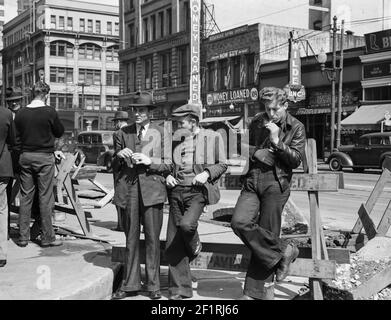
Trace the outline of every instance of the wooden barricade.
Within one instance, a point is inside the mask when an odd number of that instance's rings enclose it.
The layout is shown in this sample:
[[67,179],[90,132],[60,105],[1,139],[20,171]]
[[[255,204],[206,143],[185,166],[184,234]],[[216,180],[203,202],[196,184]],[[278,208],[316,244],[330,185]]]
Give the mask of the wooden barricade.
[[[323,299],[322,286],[322,279],[335,279],[336,275],[336,263],[350,263],[350,254],[348,250],[344,249],[326,248],[326,245],[320,215],[318,192],[338,192],[339,186],[339,175],[327,174],[318,174],[317,169],[316,144],[314,140],[310,139],[307,143],[306,153],[309,172],[301,174],[294,174],[292,179],[291,190],[295,191],[308,192],[311,218],[311,232],[312,248],[299,248],[299,258],[290,266],[289,275],[309,278],[312,298],[318,300]],[[242,272],[246,271],[250,260],[251,254],[248,248],[242,244],[203,243],[202,253],[191,263],[191,268],[196,269],[210,269]],[[124,263],[125,259],[125,248],[113,247],[112,252],[112,261],[117,262]],[[167,263],[164,256],[165,242],[161,242],[161,262],[163,265]],[[145,244],[142,240],[140,246],[141,258],[145,263]]]
[[[354,226],[351,232],[348,236],[343,245],[344,248],[348,248],[354,251],[358,250],[364,246],[367,241],[379,236],[386,236],[387,233],[391,225],[391,200],[390,200],[378,226],[376,227],[370,216],[374,209],[376,204],[384,189],[388,181],[391,181],[391,158],[386,158],[383,164],[383,172],[376,184],[366,203],[362,204],[358,212],[359,217]],[[363,228],[365,232],[365,235],[361,233]]]

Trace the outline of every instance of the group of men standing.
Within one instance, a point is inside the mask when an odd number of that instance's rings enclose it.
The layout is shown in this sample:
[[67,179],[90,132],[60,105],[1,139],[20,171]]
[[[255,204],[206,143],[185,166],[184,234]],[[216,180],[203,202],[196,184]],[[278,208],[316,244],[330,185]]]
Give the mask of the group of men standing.
[[[221,136],[217,133],[200,127],[201,107],[189,104],[174,110],[172,117],[179,124],[180,130],[175,132],[172,139],[158,126],[151,123],[148,115],[154,106],[149,93],[141,93],[133,105],[136,121],[133,125],[123,127],[114,134],[115,186],[114,204],[118,207],[120,220],[126,235],[126,253],[123,282],[112,298],[117,300],[136,295],[142,289],[139,247],[141,219],[144,227],[146,259],[145,270],[146,275],[145,288],[152,300],[160,299],[160,236],[163,218],[163,206],[167,198],[170,206],[166,242],[165,255],[169,268],[169,300],[190,299],[193,295],[190,264],[203,249],[197,230],[198,221],[206,205],[216,204],[220,198],[218,182],[228,167]],[[293,169],[297,168],[305,158],[305,127],[287,112],[288,105],[286,92],[276,88],[264,88],[259,95],[267,113],[257,115],[250,125],[249,158],[249,171],[245,174],[244,184],[233,215],[231,224],[235,233],[251,251],[252,255],[246,278],[243,299],[267,299],[271,297],[267,289],[274,280],[281,281],[287,276],[290,264],[298,257],[298,248],[281,240],[280,236],[282,211],[290,195],[290,184]]]

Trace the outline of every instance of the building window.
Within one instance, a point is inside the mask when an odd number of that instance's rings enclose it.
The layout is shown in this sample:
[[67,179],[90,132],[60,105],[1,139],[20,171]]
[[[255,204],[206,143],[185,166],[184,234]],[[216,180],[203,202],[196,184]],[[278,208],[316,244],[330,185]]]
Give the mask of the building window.
[[67,20],[67,29],[71,31],[73,30],[73,19],[72,17],[68,17]]
[[128,25],[129,35],[129,47],[131,48],[135,46],[135,27],[133,23]]
[[113,30],[112,29],[112,22],[107,22],[107,34],[112,35]]
[[313,22],[313,29],[316,30],[322,30],[323,26],[322,25],[322,20],[317,20]]
[[214,85],[215,77],[216,67],[215,62],[212,62],[208,63],[208,90],[210,91],[214,91],[215,89]]
[[85,95],[84,98],[84,103],[83,101],[83,97],[80,93],[79,95],[79,105],[82,109],[89,110],[99,110],[101,105],[101,99],[99,95]]
[[126,93],[135,92],[137,91],[136,85],[137,81],[136,65],[136,61],[132,61],[134,62],[130,62],[127,66],[126,86]]
[[50,28],[52,29],[56,29],[57,27],[56,21],[56,17],[55,15],[51,15],[51,24]]
[[82,59],[97,60],[101,60],[101,48],[96,45],[92,44],[84,44],[79,47],[79,58]]
[[389,86],[383,86],[385,87],[381,87],[369,88],[365,89],[365,100],[368,101],[378,101],[391,100],[391,87]]
[[106,110],[109,111],[117,111],[119,107],[119,100],[118,96],[107,96],[106,99]]
[[115,25],[115,35],[119,35],[119,23],[116,22]]
[[64,29],[65,27],[65,20],[64,16],[59,16],[59,29]]
[[96,32],[97,34],[101,34],[101,21],[97,20],[96,23]]
[[153,77],[152,66],[152,57],[149,57],[144,59],[144,73],[145,77],[144,88],[147,89],[152,89],[152,81]]
[[164,18],[164,12],[159,12],[158,16],[159,18],[159,28],[160,32],[159,35],[160,37],[164,37],[165,36],[164,29],[165,24],[163,23],[165,23]]
[[151,23],[152,33],[151,31],[152,35],[152,40],[156,40],[156,17],[157,16],[153,15],[151,17]]
[[161,54],[161,86],[164,87],[170,87],[171,85],[171,71],[172,65],[171,52],[166,52]]
[[87,32],[89,33],[93,33],[93,20],[88,19],[87,24]]
[[144,43],[148,42],[149,40],[149,33],[148,22],[148,18],[146,18],[143,20],[144,36]]
[[22,66],[22,54],[19,52],[18,52],[15,57],[15,68],[21,68]]
[[188,84],[189,82],[189,74],[190,56],[188,48],[188,46],[186,46],[178,48],[178,51],[179,67],[180,81],[179,79],[180,84]]
[[72,109],[73,107],[73,95],[71,94],[64,94],[54,93],[50,93],[50,105],[58,110],[59,109]]
[[73,46],[66,42],[58,41],[56,42],[52,42],[50,45],[50,55],[53,56],[64,57],[73,58]]
[[106,60],[109,61],[118,61],[118,55],[119,47],[117,46],[113,46],[108,48],[107,47],[106,56]]
[[107,71],[106,74],[106,85],[109,86],[119,86],[119,72],[117,71]]
[[246,56],[247,66],[247,84],[249,85],[253,85],[255,82],[255,54],[251,54]]
[[232,58],[233,70],[233,88],[240,88],[240,74],[241,60],[240,56],[239,56]]
[[227,89],[228,83],[228,79],[227,75],[228,69],[228,60],[227,59],[219,61],[220,76],[219,78],[220,82],[219,89],[223,90],[226,89]]
[[101,70],[85,69],[79,69],[79,82],[91,85],[100,85],[101,83]]
[[85,19],[80,19],[80,32],[85,32]]
[[183,25],[184,31],[189,31],[190,29],[190,10],[189,3],[187,0],[183,5],[183,14],[182,16],[184,19]]
[[171,9],[167,9],[167,31],[170,36],[172,33],[172,9],[170,8]]
[[44,56],[44,46],[43,42],[38,42],[40,43],[36,44],[35,49],[35,58],[38,59],[43,58]]
[[55,83],[73,83],[73,69],[71,68],[51,67],[50,68],[50,82]]

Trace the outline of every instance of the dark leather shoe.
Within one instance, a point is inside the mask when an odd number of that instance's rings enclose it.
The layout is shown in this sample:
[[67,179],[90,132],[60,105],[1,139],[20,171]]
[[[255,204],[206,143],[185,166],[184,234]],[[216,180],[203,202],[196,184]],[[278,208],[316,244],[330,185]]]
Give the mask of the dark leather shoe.
[[120,300],[124,299],[128,297],[133,297],[137,296],[137,292],[128,292],[118,289],[112,296],[112,300]]
[[162,298],[160,291],[153,291],[155,292],[150,292],[150,295],[149,296],[151,300],[158,300]]
[[286,249],[276,271],[276,281],[279,282],[283,281],[287,276],[289,271],[290,264],[295,261],[299,254],[299,250],[296,246],[289,244]]
[[26,247],[28,245],[28,241],[23,240],[19,240],[17,243],[18,246],[21,247]]
[[0,267],[4,267],[6,265],[7,261],[8,260],[0,260]]
[[46,243],[41,243],[41,247],[45,248],[48,247],[54,247],[63,245],[63,242],[59,240],[55,240],[55,241],[45,244]]
[[182,296],[178,294],[174,294],[176,295],[171,295],[169,298],[169,300],[183,300],[183,296]]

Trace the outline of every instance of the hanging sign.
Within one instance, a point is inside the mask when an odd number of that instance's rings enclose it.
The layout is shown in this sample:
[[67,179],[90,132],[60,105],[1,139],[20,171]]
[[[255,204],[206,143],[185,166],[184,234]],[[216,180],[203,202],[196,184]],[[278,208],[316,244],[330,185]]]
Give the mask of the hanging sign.
[[201,94],[200,59],[200,29],[201,7],[201,0],[191,0],[191,4],[190,8],[191,12],[191,45],[190,43],[191,51],[191,67],[190,90],[190,96],[189,103],[194,104],[201,105]]
[[302,84],[301,77],[301,61],[299,43],[296,41],[290,40],[289,64],[289,84],[284,88],[288,94],[288,100],[296,103],[306,99],[306,94],[305,89]]

